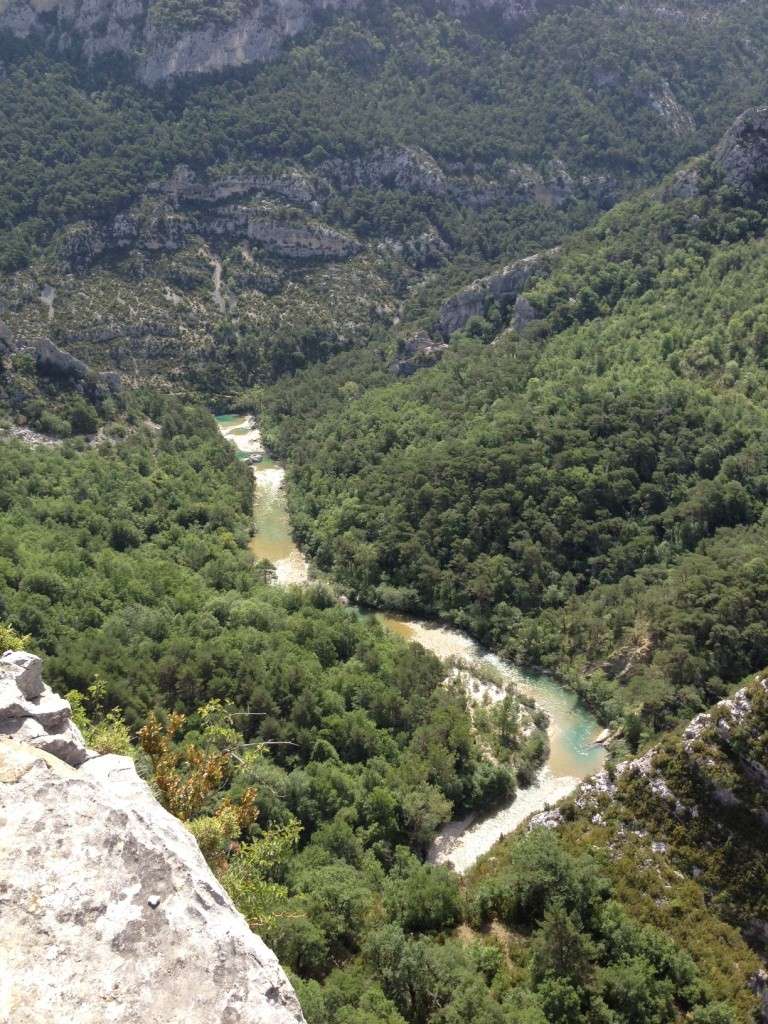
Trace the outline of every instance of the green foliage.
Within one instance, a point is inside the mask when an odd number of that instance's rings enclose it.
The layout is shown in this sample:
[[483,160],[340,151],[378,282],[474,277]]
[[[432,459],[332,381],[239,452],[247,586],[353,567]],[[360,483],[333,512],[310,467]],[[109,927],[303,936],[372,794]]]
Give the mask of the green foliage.
[[[699,710],[768,657],[764,574],[767,487],[766,349],[762,342],[762,299],[756,286],[765,271],[764,204],[746,207],[700,165],[701,194],[685,200],[646,196],[618,208],[563,248],[548,278],[532,286],[527,296],[540,316],[536,338],[505,329],[490,346],[459,334],[439,365],[402,382],[382,382],[367,362],[347,355],[276,386],[264,396],[273,436],[292,467],[290,506],[298,537],[320,567],[332,571],[361,602],[376,604],[407,592],[409,608],[454,622],[513,659],[553,668],[609,720],[632,715],[631,743]],[[573,301],[589,284],[598,300],[588,310]],[[343,387],[350,376],[364,388],[353,396]]]
[[554,834],[538,831],[515,843],[502,869],[494,873],[491,879],[480,883],[471,892],[468,904],[468,916],[476,926],[483,925],[492,913],[511,926],[528,926],[539,923],[555,905],[564,912],[573,914],[586,924],[593,920],[606,893],[606,883],[599,876],[591,859],[587,857],[575,858],[563,848]]
[[[432,4],[401,0],[367,6],[356,17],[321,21],[315,34],[270,66],[249,68],[225,82],[187,80],[168,92],[147,92],[126,81],[119,68],[102,68],[100,75],[5,43],[0,50],[7,71],[0,85],[0,231],[0,270],[10,272],[29,260],[63,223],[111,216],[183,160],[204,168],[261,160],[299,162],[310,170],[335,157],[353,158],[393,144],[422,146],[440,161],[459,167],[469,180],[480,171],[493,183],[479,202],[462,204],[443,196],[359,187],[329,205],[328,217],[364,237],[415,237],[433,225],[447,243],[479,265],[510,251],[529,251],[556,242],[570,227],[587,224],[615,192],[650,180],[713,141],[731,118],[760,97],[765,70],[765,10],[757,1],[723,4],[717,19],[708,18],[705,0],[670,33],[666,18],[640,4],[561,5],[509,38],[497,18],[466,25],[435,12]],[[232,22],[250,7],[246,0],[152,0],[149,18],[167,35]],[[522,197],[531,193],[530,169],[543,171],[555,191],[549,203],[509,202],[504,190],[518,179]],[[692,117],[676,124],[664,116],[665,86]],[[559,198],[559,159],[575,183],[572,197]],[[739,40],[745,31],[751,40],[750,59],[745,61]]]
[[106,687],[103,681],[96,677],[85,695],[76,690],[69,691],[65,696],[71,706],[73,720],[83,735],[87,747],[99,753],[135,757],[135,749],[129,729],[119,708],[105,711],[103,705],[106,694]]
[[[127,754],[139,725],[161,798],[183,817],[238,906],[296,974],[309,1024],[749,1024],[755,1004],[745,985],[757,963],[728,921],[765,918],[766,866],[752,807],[765,810],[739,765],[766,763],[766,730],[729,722],[732,748],[709,742],[707,764],[740,803],[723,811],[691,752],[672,742],[657,756],[680,793],[707,812],[680,823],[637,772],[624,779],[606,834],[572,804],[560,836],[539,829],[503,842],[468,880],[422,861],[437,828],[451,816],[507,799],[545,756],[540,734],[526,746],[515,702],[470,713],[437,660],[334,604],[326,588],[271,589],[248,555],[252,483],[204,412],[158,396],[143,399],[123,434],[93,448],[70,437],[97,432],[116,404],[32,381],[29,355],[13,360],[23,386],[8,388],[30,425],[65,440],[56,450],[0,444],[0,645],[42,650],[49,680],[70,698],[90,746]],[[357,336],[316,315],[283,326],[221,324],[194,385],[217,391],[293,375],[254,397],[278,449],[289,458],[292,520],[311,557],[362,602],[448,618],[513,658],[548,666],[623,727],[629,749],[716,698],[748,671],[767,661],[768,422],[765,209],[729,193],[704,161],[699,196],[645,196],[619,207],[552,257],[552,273],[525,294],[537,318],[518,334],[508,324],[510,310],[493,305],[455,336],[441,364],[400,383],[387,370],[396,342],[373,322]],[[465,26],[414,0],[368,5],[356,19],[331,19],[275,64],[151,93],[104,72],[4,50],[0,102],[0,272],[10,274],[33,259],[54,268],[61,226],[112,217],[183,160],[207,174],[293,167],[334,179],[338,164],[397,145],[422,146],[452,173],[450,189],[343,186],[321,198],[323,216],[380,252],[432,232],[446,246],[422,284],[390,256],[376,265],[402,304],[403,328],[430,327],[440,299],[494,262],[551,245],[596,218],[599,208],[703,148],[765,85],[765,4],[691,2],[671,33],[665,12],[634,3],[557,4],[509,40],[494,19]],[[244,4],[154,0],[151,18],[166,34],[236,19]],[[639,822],[669,843],[676,863],[703,882],[661,868],[637,837]],[[696,123],[670,127],[668,90]],[[175,271],[192,291],[205,279],[193,259]],[[280,272],[267,267],[265,297],[280,287]],[[560,195],[561,159],[576,183]]]
[[[422,864],[406,847],[421,852],[445,817],[491,790],[477,784],[482,763],[459,692],[441,687],[444,670],[435,660],[332,604],[322,588],[285,592],[260,583],[243,549],[250,501],[247,472],[234,459],[206,416],[171,402],[158,402],[149,410],[163,431],[129,433],[120,445],[90,450],[35,450],[9,444],[0,449],[10,498],[2,518],[3,603],[12,621],[37,607],[50,680],[71,687],[76,718],[99,749],[126,752],[128,734],[151,708],[164,706],[173,713],[141,736],[162,794],[177,794],[194,835],[240,909],[262,930],[287,965],[305,977],[324,982],[310,996],[310,1018],[355,1021],[502,1021],[499,982],[505,975],[504,957],[495,945],[446,940],[463,917],[457,878],[451,871]],[[586,920],[593,902],[587,861],[570,863],[552,846],[516,868],[515,905],[536,916],[547,888],[558,887]],[[115,523],[131,526],[135,539],[129,548],[116,543]]]
[[[240,845],[228,864],[222,880],[227,891],[238,909],[254,929],[261,929],[272,920],[275,914],[282,912],[288,893],[287,887],[270,880],[270,873],[285,863],[298,841],[300,831],[297,824],[293,824],[271,829],[263,835]],[[193,828],[193,832],[199,840],[199,832]]]
[[403,850],[391,871],[384,892],[384,905],[390,919],[406,931],[423,933],[448,931],[457,924],[460,918],[459,886],[457,877],[449,869],[422,864],[413,855],[406,855]]
[[33,644],[31,635],[22,635],[15,630],[12,626],[0,623],[0,648],[4,651],[27,651],[31,649]]
[[[141,765],[167,807],[187,822],[213,868],[247,918],[268,934],[286,963],[306,976],[320,978],[358,953],[370,927],[391,916],[409,928],[447,929],[459,920],[457,882],[445,869],[424,868],[406,848],[423,853],[440,825],[457,811],[492,800],[491,787],[477,789],[484,757],[473,734],[463,694],[443,686],[444,669],[437,659],[334,603],[325,586],[285,589],[267,586],[247,551],[253,495],[251,475],[219,435],[209,413],[155,396],[140,410],[162,428],[137,427],[112,445],[31,449],[13,440],[0,446],[0,470],[6,485],[0,513],[0,611],[10,624],[2,630],[7,646],[34,646],[46,655],[46,679],[68,697],[88,743],[103,752],[136,753],[129,740],[140,725]],[[364,1019],[379,1003],[375,1000],[358,1008]]]

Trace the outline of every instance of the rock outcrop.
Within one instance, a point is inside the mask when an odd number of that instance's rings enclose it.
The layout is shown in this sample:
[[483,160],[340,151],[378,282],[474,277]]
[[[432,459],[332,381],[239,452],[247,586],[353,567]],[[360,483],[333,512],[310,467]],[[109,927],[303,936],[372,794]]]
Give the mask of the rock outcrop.
[[41,659],[28,654],[8,652],[0,660],[0,737],[12,738],[54,755],[70,765],[79,766],[86,760],[87,754],[82,735],[72,722],[70,704],[57,696],[42,682]]
[[390,373],[399,378],[406,378],[411,376],[420,369],[434,365],[440,361],[444,352],[448,349],[448,345],[441,341],[434,341],[427,332],[420,331],[399,345],[397,358],[390,366]]
[[107,0],[85,3],[80,0],[0,0],[0,28],[22,38],[36,36],[63,52],[75,51],[78,45],[89,62],[110,54],[121,54],[136,60],[138,78],[150,85],[178,76],[211,72],[275,59],[292,39],[311,28],[319,16],[328,11],[350,11],[360,6],[361,0],[253,0],[224,12],[212,4],[208,16],[202,11],[188,18],[181,15],[164,16],[163,5],[152,0]]
[[745,111],[733,124],[714,151],[714,163],[722,172],[727,183],[739,191],[748,199],[754,199],[764,194],[768,188],[768,106]]
[[[744,736],[735,737],[736,732],[762,729],[759,717],[764,711],[756,709],[756,702],[764,703],[768,698],[768,676],[757,676],[751,685],[740,690],[708,711],[698,715],[683,729],[681,745],[690,766],[694,766],[706,793],[716,806],[740,807],[760,824],[768,829],[768,814],[763,805],[768,802],[768,769],[758,760],[744,755]],[[575,796],[577,806],[583,809],[602,796],[616,797],[618,779],[642,776],[651,794],[668,805],[674,820],[700,817],[700,808],[678,794],[660,766],[659,749],[652,748],[641,756],[618,764],[612,774],[603,771],[582,784]],[[728,773],[737,791],[724,786],[719,777],[723,753],[731,760],[736,770]],[[553,811],[547,820],[532,819],[531,824],[558,824],[562,819],[558,811]]]
[[296,168],[273,174],[266,173],[260,174],[244,172],[202,180],[186,165],[178,165],[169,180],[150,185],[150,190],[161,194],[176,207],[183,203],[219,204],[233,199],[251,195],[275,196],[300,206],[314,206],[317,199],[317,185],[307,174]]
[[334,260],[345,259],[359,252],[363,247],[352,237],[321,223],[309,222],[292,222],[247,206],[235,206],[225,208],[199,224],[200,232],[204,237],[244,238],[257,244],[266,253],[287,259],[306,260]]
[[702,194],[705,188],[702,183],[702,171],[711,164],[727,185],[739,192],[747,203],[764,198],[768,192],[768,107],[749,109],[740,115],[705,159],[697,158],[676,172],[661,189],[659,194],[662,201],[682,200],[690,199]]
[[444,338],[463,328],[472,317],[483,315],[494,301],[504,308],[514,305],[519,295],[533,278],[545,274],[549,267],[549,259],[556,250],[547,253],[539,254],[519,260],[503,268],[500,272],[478,279],[469,286],[446,300],[439,311],[437,329]]
[[267,203],[235,204],[219,201],[215,196],[250,192],[252,182],[244,179],[228,179],[228,184],[219,188],[192,182],[176,187],[173,180],[165,187],[166,195],[146,199],[119,214],[106,224],[85,221],[69,226],[59,238],[57,248],[59,259],[68,271],[80,274],[96,263],[104,254],[126,252],[139,247],[149,253],[176,252],[193,239],[253,242],[266,254],[289,260],[340,260],[356,254],[363,247],[353,237],[297,211]]
[[[239,4],[199,6],[181,12],[155,0],[0,0],[0,29],[22,39],[37,37],[50,47],[65,53],[81,53],[88,63],[118,53],[135,60],[137,75],[145,84],[154,85],[174,77],[214,72],[276,59],[290,42],[308,31],[330,13],[352,13],[364,6],[364,0],[248,0]],[[471,20],[474,16],[493,17],[509,27],[538,13],[540,0],[440,0],[439,6],[455,16]]]
[[209,870],[191,833],[157,803],[129,758],[89,753],[71,719],[69,705],[42,683],[40,659],[24,654],[4,654],[0,660],[0,734],[10,738],[0,739],[0,988],[0,1024],[105,1024],[304,1024],[293,990],[273,954],[249,928]]
[[358,187],[369,189],[385,187],[405,190],[410,193],[442,196],[448,194],[448,184],[445,174],[431,155],[421,148],[401,146],[381,150],[367,157],[353,160],[332,160],[320,166],[320,173],[329,178],[336,188],[343,190]]
[[13,335],[9,327],[0,319],[0,355],[2,355],[12,351],[14,347],[14,340]]
[[508,25],[515,25],[537,14],[544,5],[538,0],[446,0],[444,5],[448,12],[463,19],[470,19],[476,16],[491,15]]
[[86,382],[92,385],[91,390],[100,390],[116,393],[121,390],[121,378],[119,373],[112,371],[94,373],[86,363],[57,346],[47,338],[38,343],[36,350],[36,361],[38,372],[46,376],[73,381]]

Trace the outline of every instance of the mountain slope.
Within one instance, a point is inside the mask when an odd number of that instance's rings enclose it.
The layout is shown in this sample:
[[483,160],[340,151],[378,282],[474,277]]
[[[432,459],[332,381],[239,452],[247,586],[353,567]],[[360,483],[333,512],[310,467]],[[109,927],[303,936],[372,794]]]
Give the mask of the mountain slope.
[[[610,719],[639,709],[649,731],[696,712],[767,657],[765,564],[758,552],[765,540],[766,464],[764,301],[766,211],[761,160],[748,160],[755,134],[765,137],[764,112],[737,124],[733,135],[751,172],[738,178],[716,158],[685,169],[660,191],[619,207],[551,258],[551,273],[521,292],[532,313],[520,330],[481,319],[455,335],[440,364],[403,382],[382,383],[377,375],[349,358],[279,386],[267,397],[279,444],[293,466],[293,522],[310,554],[364,600],[448,618],[513,656],[559,669]],[[738,548],[749,553],[747,564],[728,561]],[[359,378],[356,391],[343,384],[348,376]]]
[[[766,679],[761,672],[741,690],[638,759],[621,764],[583,785],[572,800],[531,820],[529,837],[516,836],[500,844],[475,870],[469,884],[469,902],[478,923],[495,917],[514,929],[521,917],[504,888],[514,884],[514,870],[524,846],[544,842],[543,832],[553,829],[561,846],[573,856],[594,855],[625,907],[631,907],[636,919],[665,931],[685,948],[722,994],[735,1001],[731,1007],[710,1008],[701,1020],[750,1019],[754,1008],[763,1021],[768,1009],[765,971],[746,952],[733,929],[740,931],[761,953],[765,953],[766,827]],[[646,975],[644,989],[634,987],[635,971],[625,970],[623,988],[609,984],[609,972],[598,966],[597,976],[602,975],[602,995],[617,1008],[631,1005],[647,1019],[657,1019],[665,995],[653,970]],[[625,946],[627,967],[633,951]],[[699,1020],[695,1010],[689,1019]]]
[[247,67],[230,79],[186,78],[165,89],[146,90],[114,61],[89,67],[42,48],[35,35],[21,43],[7,33],[2,37],[0,148],[0,267],[4,268],[2,316],[21,345],[49,336],[97,369],[120,368],[127,377],[232,393],[347,348],[386,338],[399,318],[421,323],[451,291],[502,262],[552,246],[623,196],[713,143],[721,130],[763,88],[768,32],[763,5],[753,1],[715,5],[698,0],[675,9],[613,3],[549,4],[510,33],[496,17],[454,19],[444,10],[416,2],[372,5],[317,25],[271,65]]

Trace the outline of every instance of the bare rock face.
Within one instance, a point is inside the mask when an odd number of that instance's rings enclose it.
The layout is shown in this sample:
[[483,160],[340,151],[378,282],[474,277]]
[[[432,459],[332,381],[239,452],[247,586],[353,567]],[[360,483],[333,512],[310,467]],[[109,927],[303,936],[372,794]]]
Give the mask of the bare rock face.
[[42,339],[38,344],[36,350],[36,364],[39,372],[46,376],[86,382],[89,388],[109,392],[118,393],[122,386],[120,374],[113,371],[93,373],[86,363],[57,346],[48,339]]
[[714,163],[723,172],[726,182],[744,194],[746,198],[753,199],[765,194],[768,189],[768,106],[749,110],[741,115],[727,132],[714,152]]
[[[312,28],[325,13],[351,13],[364,6],[364,0],[251,0],[230,11],[220,9],[207,23],[177,16],[169,21],[162,17],[161,5],[148,0],[0,0],[0,29],[21,38],[38,37],[62,51],[81,51],[87,62],[116,52],[136,59],[138,77],[149,86],[179,76],[217,72],[229,68],[270,61],[279,56],[289,42]],[[440,0],[439,6],[454,16],[470,20],[477,16],[496,19],[511,26],[538,14],[541,0]]]
[[539,0],[446,0],[445,6],[448,11],[455,16],[463,18],[471,18],[478,15],[491,15],[510,25],[514,25],[537,14],[542,6]]
[[307,174],[296,168],[273,174],[259,174],[244,172],[213,178],[209,181],[202,181],[187,165],[178,165],[168,181],[155,183],[151,188],[165,197],[177,208],[181,203],[218,204],[236,198],[256,194],[277,197],[300,206],[314,207],[317,199],[317,185]]
[[240,15],[220,17],[207,24],[167,23],[156,17],[156,6],[148,0],[0,0],[0,28],[22,38],[37,36],[65,51],[81,45],[84,58],[89,61],[115,52],[136,58],[138,78],[150,85],[178,76],[210,72],[275,59],[288,42],[311,27],[318,15],[326,11],[350,11],[358,7],[361,0],[255,0],[243,5]]
[[444,173],[432,156],[420,147],[401,146],[384,149],[368,157],[351,160],[333,160],[321,165],[320,172],[331,180],[336,187],[344,190],[355,187],[374,188],[386,187],[404,190],[414,194],[445,195],[448,191],[448,184]]
[[249,241],[256,244],[267,254],[290,260],[328,261],[345,259],[360,252],[363,247],[353,237],[304,214],[264,204],[245,205],[230,203],[217,205],[220,197],[258,190],[253,181],[245,178],[232,178],[217,186],[204,186],[192,179],[179,179],[178,172],[166,185],[154,187],[161,194],[146,198],[116,216],[108,223],[81,222],[66,229],[58,240],[58,255],[67,272],[82,273],[107,253],[118,253],[137,248],[153,253],[177,251],[195,237],[208,240]]
[[13,335],[9,327],[0,319],[0,355],[11,351],[15,348],[15,343]]
[[[208,868],[191,833],[157,803],[128,758],[88,753],[70,718],[70,707],[42,684],[39,660],[28,655],[3,655],[0,722],[34,721],[45,735],[30,737],[32,743],[0,738],[0,918],[3,924],[0,945],[0,1024],[224,1024],[303,1024],[303,1017],[292,988],[271,951],[252,933]],[[70,728],[74,745],[54,757],[44,736],[56,743],[62,723]]]
[[493,301],[505,306],[513,305],[530,280],[547,272],[549,252],[521,259],[503,268],[500,272],[477,280],[468,287],[452,296],[443,303],[439,313],[437,327],[442,337],[447,338],[456,331],[462,329],[472,317],[483,315]]
[[205,237],[245,238],[258,244],[264,251],[283,258],[301,260],[326,260],[345,259],[359,252],[363,247],[350,236],[323,224],[301,222],[293,223],[248,207],[233,206],[223,209],[199,224],[200,233]]

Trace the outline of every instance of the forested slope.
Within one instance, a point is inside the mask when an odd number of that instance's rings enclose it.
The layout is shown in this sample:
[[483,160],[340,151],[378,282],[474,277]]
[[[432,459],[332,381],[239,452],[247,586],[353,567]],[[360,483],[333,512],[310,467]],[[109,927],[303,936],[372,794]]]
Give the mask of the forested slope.
[[551,246],[642,184],[651,183],[688,155],[705,150],[738,112],[761,97],[768,47],[764,6],[754,0],[716,5],[700,0],[669,8],[613,1],[543,6],[510,34],[498,17],[463,20],[421,2],[371,4],[323,21],[277,61],[220,77],[184,77],[164,88],[146,89],[117,61],[71,62],[40,48],[39,38],[0,37],[0,268],[3,274],[3,318],[21,344],[49,335],[97,368],[120,368],[127,377],[227,394],[387,335],[404,302],[409,318],[427,315],[444,294],[495,264]]
[[[292,506],[297,529],[310,554],[367,601],[451,619],[512,657],[557,668],[611,719],[636,710],[650,732],[700,709],[768,657],[764,544],[766,485],[765,209],[762,185],[765,164],[753,163],[751,177],[729,182],[718,158],[682,172],[662,189],[622,205],[564,246],[549,275],[524,291],[534,318],[520,330],[477,318],[454,336],[439,366],[389,384],[371,364],[350,357],[276,387],[267,398],[279,444],[293,466]],[[742,144],[755,133],[741,123],[734,130]]]
[[[714,818],[700,821],[694,847],[629,773],[606,810],[609,782],[588,793],[598,804],[561,810],[561,838],[542,829],[507,843],[465,886],[449,868],[424,865],[422,855],[438,823],[469,805],[481,807],[510,794],[511,772],[490,761],[472,728],[463,693],[444,682],[445,668],[416,645],[410,647],[338,605],[327,588],[283,589],[267,586],[268,567],[253,564],[246,551],[251,496],[249,476],[204,412],[164,400],[131,401],[121,421],[103,430],[101,444],[87,449],[78,438],[44,452],[10,441],[0,444],[4,489],[0,520],[0,610],[22,638],[2,626],[2,642],[33,646],[46,656],[47,674],[73,701],[90,745],[132,754],[166,806],[186,821],[238,905],[292,971],[309,1024],[540,1024],[564,1022],[750,1024],[760,963],[736,928],[762,914],[760,843],[739,849],[740,879],[729,879],[725,860],[707,852],[717,838]],[[760,810],[763,800],[728,749],[753,762],[763,757],[764,699],[739,716],[731,748],[722,747],[714,780]],[[685,799],[703,800],[705,791],[670,744],[660,767]],[[638,822],[677,844],[674,863],[707,871],[700,886],[653,853]],[[701,746],[711,733],[698,723],[696,756],[712,759]],[[723,897],[709,906],[704,887],[717,885]],[[628,816],[632,820],[630,841],[619,831]],[[743,826],[746,810],[726,819]]]
[[[67,2],[33,16],[36,32],[17,31],[26,0],[0,3],[0,478],[0,641],[42,653],[48,680],[69,697],[92,746],[131,754],[166,806],[187,822],[238,905],[296,976],[308,1024],[751,1024],[765,994],[765,689],[762,675],[735,704],[683,731],[683,721],[721,698],[768,661],[768,305],[768,113],[742,118],[716,149],[658,183],[682,161],[707,150],[742,109],[765,100],[768,16],[759,0],[684,0],[663,6],[632,0],[335,3],[277,41],[267,64],[148,87],[129,46],[125,62],[100,55],[67,23]],[[507,801],[539,763],[545,743],[513,698],[474,721],[463,689],[436,659],[338,602],[336,584],[359,603],[449,619],[513,660],[545,666],[580,692],[642,757],[602,776],[531,831],[502,843],[468,880],[423,862],[434,832],[452,817]],[[204,410],[162,392],[255,412],[289,470],[289,499],[296,535],[327,582],[283,590],[248,553],[253,483]],[[269,3],[137,5],[174,45],[197,32],[226,33]],[[481,280],[480,315],[451,319],[474,277],[517,279],[507,292]],[[546,250],[534,275],[515,278],[520,258]],[[110,29],[107,4],[93,31]]]

